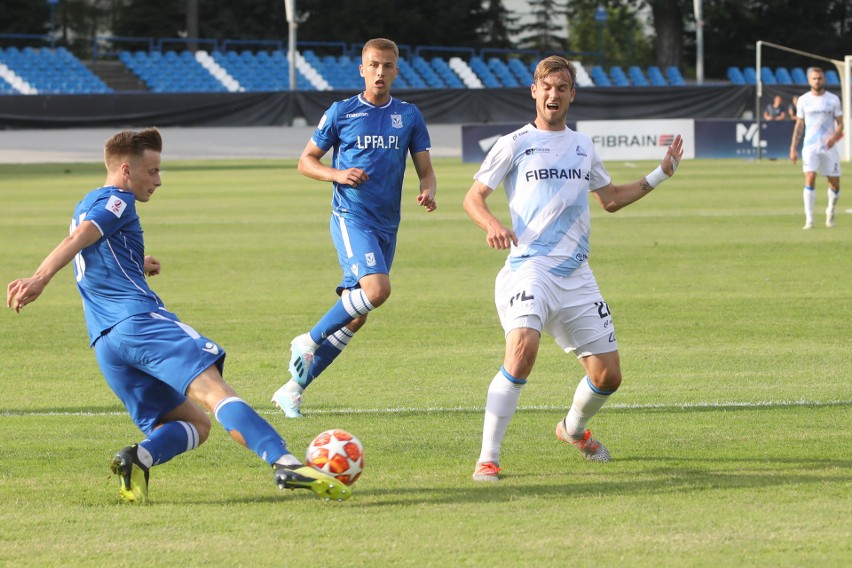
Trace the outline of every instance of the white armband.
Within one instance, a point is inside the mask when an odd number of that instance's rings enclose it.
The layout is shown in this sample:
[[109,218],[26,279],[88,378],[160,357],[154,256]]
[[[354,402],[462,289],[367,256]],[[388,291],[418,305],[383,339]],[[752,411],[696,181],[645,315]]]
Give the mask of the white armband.
[[667,174],[663,171],[661,166],[659,166],[649,174],[645,176],[646,181],[651,188],[656,188],[660,184],[670,178]]

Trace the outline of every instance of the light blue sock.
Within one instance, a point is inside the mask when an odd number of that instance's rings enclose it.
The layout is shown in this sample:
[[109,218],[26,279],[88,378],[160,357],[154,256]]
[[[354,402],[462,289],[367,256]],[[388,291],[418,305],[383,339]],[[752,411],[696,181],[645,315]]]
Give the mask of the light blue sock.
[[240,434],[248,447],[270,465],[274,464],[280,457],[288,453],[285,442],[278,432],[252,408],[240,398],[230,397],[219,402],[216,406],[214,412],[216,418],[229,433],[235,431]]
[[306,382],[304,386],[305,388],[317,377],[342,353],[343,349],[347,346],[354,335],[347,327],[343,327],[326,338],[316,350],[314,354]]
[[138,444],[150,454],[151,464],[147,463],[140,457],[144,464],[148,467],[165,463],[180,454],[197,448],[199,444],[199,436],[197,430],[192,424],[182,421],[173,421],[164,424],[150,433],[146,439]]
[[321,344],[322,340],[339,330],[356,318],[365,315],[374,309],[362,289],[356,288],[341,297],[337,302],[319,321],[309,333],[314,343]]

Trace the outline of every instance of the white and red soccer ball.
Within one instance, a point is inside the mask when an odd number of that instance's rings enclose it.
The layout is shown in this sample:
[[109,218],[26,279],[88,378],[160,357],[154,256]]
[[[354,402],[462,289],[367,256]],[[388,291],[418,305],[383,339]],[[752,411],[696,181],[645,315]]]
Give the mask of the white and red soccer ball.
[[337,479],[348,486],[353,484],[360,476],[364,467],[364,449],[362,444],[355,436],[344,430],[338,429],[331,429],[321,433],[312,441],[307,450],[306,464],[320,471]]

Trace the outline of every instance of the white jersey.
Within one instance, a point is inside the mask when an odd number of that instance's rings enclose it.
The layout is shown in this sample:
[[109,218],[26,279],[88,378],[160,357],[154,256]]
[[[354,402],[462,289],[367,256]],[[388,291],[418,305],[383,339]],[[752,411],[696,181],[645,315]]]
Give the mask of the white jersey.
[[803,149],[812,148],[824,150],[826,142],[834,133],[836,126],[836,118],[842,116],[842,107],[840,99],[833,93],[826,91],[819,97],[809,91],[798,98],[796,109],[796,117],[804,120],[805,127],[803,145]]
[[518,238],[519,244],[511,248],[506,266],[515,272],[525,264],[533,260],[537,266],[559,276],[570,276],[582,267],[588,269],[590,227],[589,192],[608,185],[611,180],[590,138],[567,128],[561,131],[542,131],[530,123],[514,132],[500,138],[488,154],[474,178],[494,190],[502,182],[507,195],[513,229]]

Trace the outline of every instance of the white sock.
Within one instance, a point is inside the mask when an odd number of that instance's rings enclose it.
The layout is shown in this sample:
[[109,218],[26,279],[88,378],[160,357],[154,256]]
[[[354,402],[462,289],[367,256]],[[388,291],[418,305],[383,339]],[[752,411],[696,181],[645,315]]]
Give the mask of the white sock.
[[292,455],[293,454],[286,453],[276,460],[275,464],[285,466],[300,465],[303,463]]
[[564,422],[567,434],[575,439],[579,439],[583,437],[588,421],[601,409],[612,393],[612,392],[607,393],[594,389],[587,375],[581,380],[576,389],[574,395],[572,405]]
[[298,394],[302,394],[306,388],[303,387],[293,379],[290,379],[284,386],[284,392],[289,392]]
[[813,187],[804,186],[803,193],[804,211],[807,222],[813,222],[813,214],[815,203],[815,191]]
[[512,377],[501,367],[500,371],[493,378],[488,390],[483,430],[483,437],[481,451],[478,463],[489,462],[499,464],[499,457],[502,441],[509,423],[517,408],[522,388],[527,381]]
[[828,204],[828,211],[833,213],[837,202],[838,202],[840,190],[838,189],[836,192],[829,187],[827,190]]

